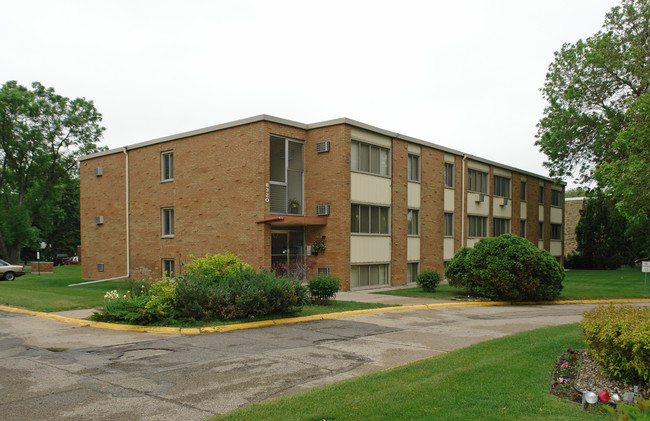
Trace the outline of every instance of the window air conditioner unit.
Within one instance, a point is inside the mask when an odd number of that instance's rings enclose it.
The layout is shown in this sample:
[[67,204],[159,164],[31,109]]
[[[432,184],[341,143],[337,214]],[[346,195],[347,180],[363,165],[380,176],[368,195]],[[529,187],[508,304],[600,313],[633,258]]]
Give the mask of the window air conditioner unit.
[[103,216],[95,216],[94,218],[94,222],[96,225],[100,225],[103,224]]
[[330,206],[331,205],[327,204],[316,205],[316,215],[321,216],[325,216],[330,214]]
[[103,171],[102,167],[97,167],[92,171],[94,172],[94,176],[98,177],[103,175]]
[[330,268],[318,268],[317,270],[317,274],[320,275],[329,275],[330,273]]
[[475,202],[477,203],[484,202],[485,200],[485,196],[484,194],[476,193],[475,196]]
[[316,149],[317,153],[322,153],[331,151],[330,150],[330,143],[329,141],[326,141],[322,142],[318,142],[316,145]]
[[500,206],[505,206],[509,204],[509,199],[507,198],[502,198],[501,201]]

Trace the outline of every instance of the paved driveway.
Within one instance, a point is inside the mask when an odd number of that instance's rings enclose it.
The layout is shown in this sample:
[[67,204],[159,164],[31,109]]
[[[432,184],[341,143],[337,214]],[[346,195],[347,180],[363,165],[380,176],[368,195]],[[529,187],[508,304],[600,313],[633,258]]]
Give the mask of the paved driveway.
[[20,314],[0,312],[0,418],[4,420],[44,419],[59,420],[113,419],[128,420],[201,420],[242,406],[372,372],[443,353],[482,341],[540,327],[577,322],[592,305],[557,305],[553,306],[463,307],[392,312],[212,334],[185,336],[113,331],[76,326]]

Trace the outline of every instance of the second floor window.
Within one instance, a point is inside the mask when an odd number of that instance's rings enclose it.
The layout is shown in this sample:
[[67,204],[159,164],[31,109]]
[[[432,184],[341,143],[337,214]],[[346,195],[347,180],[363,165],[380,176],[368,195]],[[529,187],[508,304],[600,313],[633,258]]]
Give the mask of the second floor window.
[[452,237],[453,235],[453,213],[444,213],[444,236],[447,237]]
[[468,191],[486,194],[488,193],[488,174],[477,170],[469,169],[468,172]]
[[487,225],[488,219],[487,217],[470,215],[468,217],[468,237],[487,237]]
[[351,232],[354,233],[379,234],[389,234],[389,208],[385,207],[364,205],[352,204],[351,207]]
[[390,149],[353,140],[351,143],[351,170],[356,171],[367,172],[373,174],[389,176],[389,150]]
[[419,210],[409,209],[407,216],[407,235],[419,235]]
[[510,232],[510,219],[497,218],[493,218],[493,237],[497,237],[503,234],[506,234]]
[[174,237],[174,208],[162,208],[162,237]]

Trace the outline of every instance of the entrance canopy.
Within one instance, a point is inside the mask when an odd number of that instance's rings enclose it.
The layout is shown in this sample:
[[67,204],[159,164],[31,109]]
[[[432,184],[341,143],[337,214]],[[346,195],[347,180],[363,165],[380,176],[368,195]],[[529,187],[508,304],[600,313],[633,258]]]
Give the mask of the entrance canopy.
[[327,225],[327,216],[307,216],[285,215],[266,214],[264,219],[255,222],[258,224],[266,223],[275,226],[320,226]]

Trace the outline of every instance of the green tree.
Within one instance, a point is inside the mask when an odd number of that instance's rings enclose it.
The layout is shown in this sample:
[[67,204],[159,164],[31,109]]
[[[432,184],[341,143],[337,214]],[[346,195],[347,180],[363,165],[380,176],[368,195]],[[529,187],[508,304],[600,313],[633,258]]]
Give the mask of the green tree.
[[[604,29],[584,41],[580,40],[573,44],[564,44],[549,67],[542,93],[548,104],[538,125],[537,145],[548,156],[547,166],[554,177],[573,176],[581,183],[595,179],[603,190],[611,189],[622,200],[636,199],[649,196],[646,184],[639,182],[621,182],[622,177],[612,169],[616,167],[632,179],[643,158],[634,153],[638,145],[630,140],[640,133],[646,133],[642,145],[648,146],[647,127],[648,120],[647,107],[650,78],[650,2],[646,0],[623,0],[621,6],[614,7],[606,16]],[[625,209],[633,209],[635,204],[630,203],[621,205]],[[644,170],[648,168],[646,159]]]
[[93,102],[82,98],[70,99],[56,94],[53,88],[47,88],[37,82],[33,82],[31,90],[20,85],[15,81],[8,81],[0,89],[0,256],[12,262],[18,262],[21,248],[25,246],[34,246],[43,239],[49,228],[56,226],[63,194],[77,176],[76,157],[96,151],[104,128],[100,126],[101,114],[95,109]]

